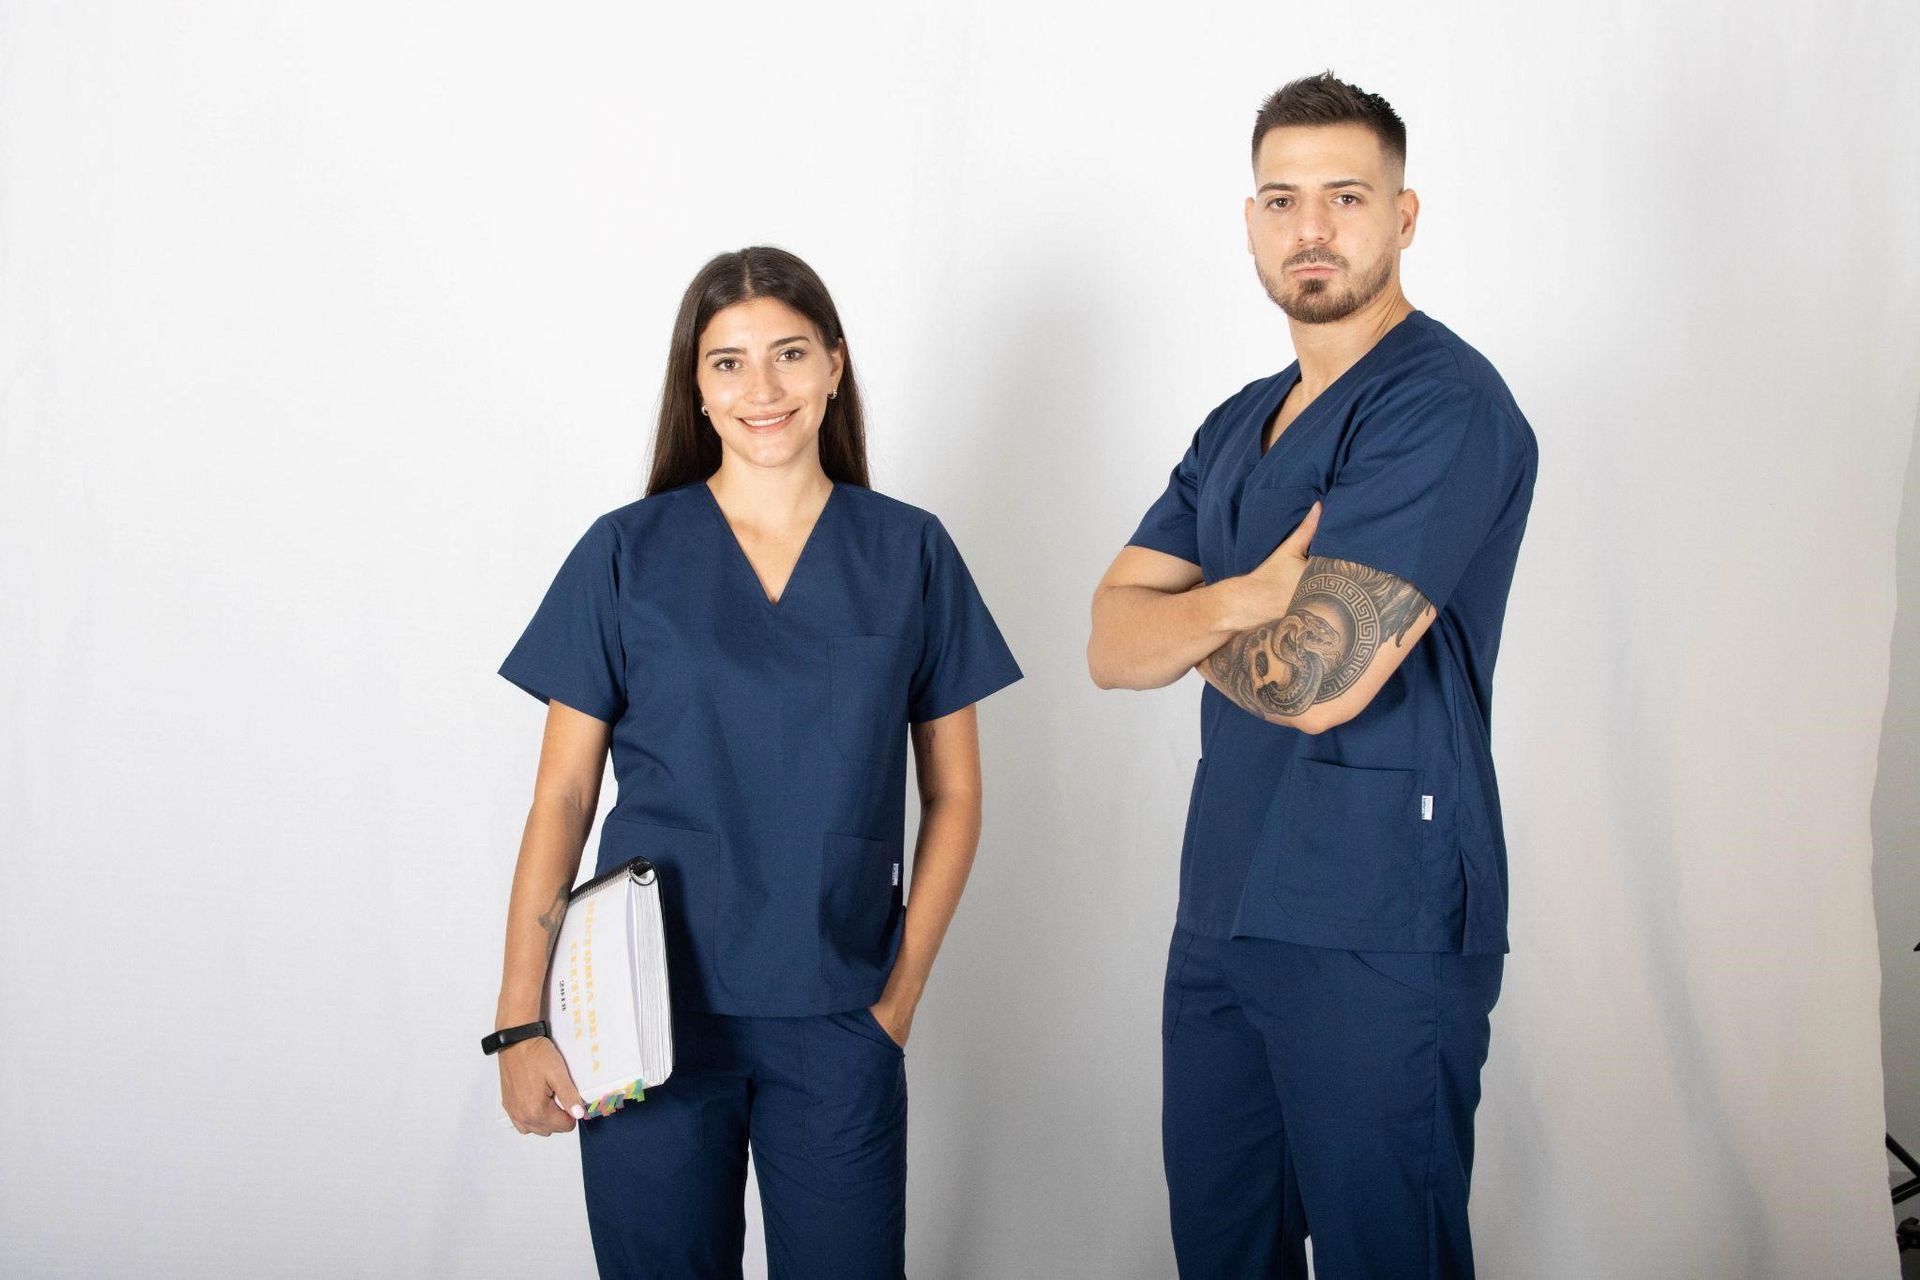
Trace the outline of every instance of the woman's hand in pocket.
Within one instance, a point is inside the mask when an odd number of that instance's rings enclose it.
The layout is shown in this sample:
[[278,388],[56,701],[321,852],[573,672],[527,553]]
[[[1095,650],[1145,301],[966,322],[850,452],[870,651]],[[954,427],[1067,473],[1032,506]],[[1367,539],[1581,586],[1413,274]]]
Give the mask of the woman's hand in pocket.
[[545,1136],[574,1129],[576,1119],[585,1118],[584,1101],[574,1085],[564,1059],[555,1043],[546,1037],[537,1037],[505,1047],[498,1054],[503,1106],[518,1132]]
[[883,996],[882,1002],[870,1006],[869,1011],[881,1028],[898,1047],[905,1049],[915,1011],[911,1007],[899,1008],[890,1005]]

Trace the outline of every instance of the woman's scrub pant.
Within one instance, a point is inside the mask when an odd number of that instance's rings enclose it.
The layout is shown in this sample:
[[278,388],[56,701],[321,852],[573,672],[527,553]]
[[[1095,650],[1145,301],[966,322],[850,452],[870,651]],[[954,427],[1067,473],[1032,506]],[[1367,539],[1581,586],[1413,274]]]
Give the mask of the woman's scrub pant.
[[742,1276],[744,1197],[749,1145],[759,1182],[770,1279],[894,1280],[904,1275],[907,1092],[903,1053],[865,1007],[854,1011],[811,1017],[738,1017],[682,1012],[675,1013],[675,1068],[667,1082],[608,1116],[586,1120],[578,1126],[588,1216],[598,1266],[602,1276],[655,1280]]
[[1163,1011],[1163,1144],[1176,1257],[1183,1278],[1305,1277],[1308,1235],[1317,1280],[1365,1277],[1471,1277],[1473,1270],[1467,1208],[1473,1149],[1473,1118],[1503,966],[1501,955],[1357,952],[1245,937],[1218,940],[1176,928],[1170,951]]

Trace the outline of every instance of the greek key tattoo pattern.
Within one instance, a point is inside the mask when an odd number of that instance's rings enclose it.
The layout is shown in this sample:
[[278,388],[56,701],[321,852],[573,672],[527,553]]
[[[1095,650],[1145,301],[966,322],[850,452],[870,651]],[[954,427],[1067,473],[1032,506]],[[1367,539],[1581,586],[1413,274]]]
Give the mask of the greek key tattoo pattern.
[[1298,716],[1314,704],[1330,700],[1352,687],[1372,661],[1384,637],[1401,646],[1409,629],[1433,607],[1415,587],[1394,575],[1353,562],[1323,557],[1311,557],[1286,615],[1242,634],[1211,655],[1209,669],[1231,701],[1256,715]]

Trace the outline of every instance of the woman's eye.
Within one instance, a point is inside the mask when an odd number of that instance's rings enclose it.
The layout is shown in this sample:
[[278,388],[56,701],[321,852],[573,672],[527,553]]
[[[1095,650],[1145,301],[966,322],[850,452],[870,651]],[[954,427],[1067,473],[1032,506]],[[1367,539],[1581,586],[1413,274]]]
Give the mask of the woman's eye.
[[713,367],[717,372],[731,372],[738,362],[730,358],[727,358],[714,362]]
[[796,359],[804,357],[804,350],[796,348],[789,348],[784,350],[780,353],[782,360],[791,355]]

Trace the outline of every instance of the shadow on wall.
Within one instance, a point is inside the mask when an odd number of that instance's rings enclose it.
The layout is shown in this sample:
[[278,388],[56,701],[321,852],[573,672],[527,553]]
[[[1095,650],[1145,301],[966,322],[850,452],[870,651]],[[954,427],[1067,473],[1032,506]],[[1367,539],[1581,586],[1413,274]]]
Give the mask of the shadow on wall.
[[[1920,937],[1920,788],[1914,785],[1920,774],[1920,416],[1917,412],[1914,446],[1909,457],[1896,544],[1896,612],[1890,647],[1890,674],[1872,809],[1874,898],[1881,954],[1883,1057],[1888,1131],[1910,1150],[1920,1149],[1920,1075],[1913,1066],[1920,1058],[1920,955],[1913,950]],[[1910,1215],[1920,1200],[1901,1206]]]

